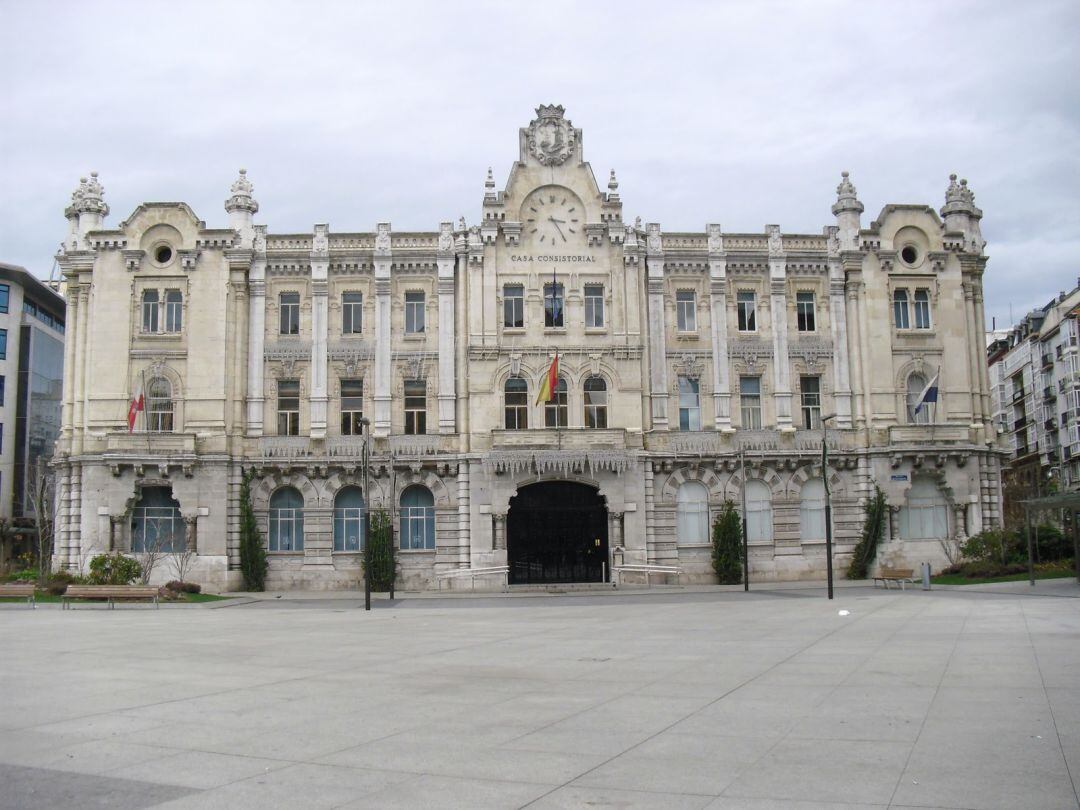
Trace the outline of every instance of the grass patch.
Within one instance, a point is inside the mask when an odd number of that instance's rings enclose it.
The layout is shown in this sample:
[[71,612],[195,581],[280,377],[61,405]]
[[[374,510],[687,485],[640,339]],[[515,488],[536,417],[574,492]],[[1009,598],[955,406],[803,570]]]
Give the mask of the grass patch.
[[[184,602],[194,603],[211,602],[230,599],[235,597],[207,593],[191,594],[183,594],[183,598],[171,601],[161,600],[161,604],[172,604]],[[35,598],[36,603],[58,603],[62,602],[62,597],[48,594],[42,591],[36,591]],[[26,603],[26,597],[0,597],[0,603]],[[90,602],[99,600],[86,600]]]
[[[960,575],[937,575],[931,577],[931,584],[948,585],[975,585],[1005,582],[1027,581],[1030,576],[1026,573],[995,577],[971,579]],[[1040,580],[1047,579],[1070,578],[1075,577],[1075,571],[1070,568],[1035,571],[1035,579]]]

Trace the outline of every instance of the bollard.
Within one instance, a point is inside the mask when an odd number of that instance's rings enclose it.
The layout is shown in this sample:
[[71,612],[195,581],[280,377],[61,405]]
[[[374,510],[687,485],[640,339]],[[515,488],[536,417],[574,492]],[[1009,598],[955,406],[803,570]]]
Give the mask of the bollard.
[[927,562],[923,562],[921,565],[923,590],[931,590],[931,584],[930,580],[931,576],[931,565]]

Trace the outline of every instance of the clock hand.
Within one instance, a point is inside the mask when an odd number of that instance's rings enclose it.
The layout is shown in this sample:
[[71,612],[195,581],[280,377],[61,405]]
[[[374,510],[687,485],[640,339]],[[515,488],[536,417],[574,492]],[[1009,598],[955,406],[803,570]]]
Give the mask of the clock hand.
[[565,220],[557,219],[553,217],[549,217],[549,220],[555,223],[565,224]]
[[551,220],[555,226],[559,234],[562,238],[565,243],[567,241],[565,236],[559,227],[559,221],[552,218]]

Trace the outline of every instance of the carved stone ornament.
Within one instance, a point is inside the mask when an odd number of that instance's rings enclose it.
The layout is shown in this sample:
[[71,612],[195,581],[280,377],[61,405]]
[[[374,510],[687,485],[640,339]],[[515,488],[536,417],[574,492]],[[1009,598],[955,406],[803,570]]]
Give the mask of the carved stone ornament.
[[438,241],[438,251],[446,253],[452,250],[454,242],[452,225],[448,221],[440,224],[440,231]]
[[646,242],[647,250],[652,253],[658,253],[662,252],[662,242],[661,231],[659,223],[649,223],[646,227]]
[[783,248],[781,232],[779,226],[768,226],[768,252],[770,256],[778,256],[783,254]]
[[575,135],[572,125],[564,116],[563,106],[542,105],[535,109],[538,117],[530,123],[528,133],[528,149],[541,165],[548,166],[561,165],[572,155],[575,144]]
[[721,227],[719,224],[709,224],[707,229],[708,237],[707,245],[709,253],[719,253],[723,251],[723,241]]
[[690,353],[683,353],[676,363],[676,368],[680,375],[692,380],[697,380],[701,377],[702,365],[699,359]]
[[375,240],[375,249],[376,253],[389,253],[391,249],[391,227],[390,223],[378,223]]
[[312,248],[312,253],[324,254],[328,253],[329,249],[328,226],[323,224],[315,226],[313,237]]

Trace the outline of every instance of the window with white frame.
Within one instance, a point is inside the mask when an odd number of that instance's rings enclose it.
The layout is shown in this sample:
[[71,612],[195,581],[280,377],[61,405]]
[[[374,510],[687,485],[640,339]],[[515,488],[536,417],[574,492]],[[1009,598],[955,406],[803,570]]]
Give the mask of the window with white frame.
[[165,291],[165,332],[170,333],[177,333],[181,331],[182,327],[182,321],[183,301],[181,291],[176,289],[170,289]]
[[709,522],[708,489],[699,481],[686,481],[679,487],[676,498],[677,542],[678,546],[697,546],[709,544]]
[[426,434],[426,382],[422,380],[405,380],[404,385],[404,400],[405,434],[414,435]]
[[811,291],[801,291],[796,293],[797,327],[799,332],[812,332],[816,331],[816,319],[815,294]]
[[283,335],[298,335],[300,319],[300,294],[296,292],[284,292],[279,295],[279,333]]
[[410,291],[405,293],[405,334],[422,334],[425,330],[425,293],[421,291]]
[[545,328],[562,328],[564,324],[564,311],[565,307],[564,290],[562,283],[544,284],[544,296]]
[[343,552],[357,552],[363,550],[365,537],[365,505],[362,491],[357,486],[348,486],[337,492],[334,503],[334,551]]
[[584,382],[585,428],[603,429],[607,427],[607,388],[605,380],[598,376],[591,376]]
[[278,435],[285,436],[299,436],[299,423],[300,409],[299,405],[300,387],[298,380],[291,380],[283,379],[278,381],[277,388],[277,415],[278,419],[277,430]]
[[736,296],[738,329],[740,331],[751,332],[756,331],[756,293],[752,291],[739,291]]
[[585,308],[585,328],[604,328],[604,286],[589,284],[584,286]]
[[761,378],[757,376],[742,376],[740,380],[740,399],[742,428],[747,429],[761,429],[762,423]]
[[906,409],[909,424],[928,424],[930,420],[930,404],[924,404],[916,413],[916,409],[920,397],[927,384],[926,377],[919,373],[913,373],[908,376],[906,384]]
[[566,380],[560,377],[557,383],[553,398],[544,405],[545,427],[566,427],[568,423],[568,388]]
[[362,334],[362,319],[363,297],[361,292],[344,292],[342,296],[342,335]]
[[503,292],[504,314],[504,328],[524,328],[524,286],[520,284],[504,285]]
[[699,385],[698,380],[684,376],[678,376],[679,405],[679,423],[681,431],[701,431],[701,423]]
[[821,403],[820,376],[800,376],[801,406],[803,418],[803,426],[807,429],[819,429],[821,425]]
[[914,324],[916,329],[931,329],[930,298],[928,289],[916,289],[914,293],[913,305],[914,313]]
[[174,409],[171,386],[168,380],[162,377],[157,377],[150,380],[147,386],[146,399],[146,418],[147,430],[151,432],[172,432],[174,428]]
[[895,289],[893,295],[894,325],[896,329],[910,329],[909,304],[908,293],[906,289]]
[[140,493],[140,497],[132,510],[132,552],[141,553],[179,553],[186,550],[185,526],[180,510],[179,503],[174,498],[170,487],[142,487]]
[[341,395],[340,401],[341,405],[341,435],[362,435],[363,429],[363,379],[341,379],[340,383]]
[[159,318],[160,298],[158,290],[154,289],[148,289],[143,291],[142,298],[142,331],[145,333],[157,333],[159,330]]
[[692,332],[696,331],[696,293],[691,290],[680,290],[676,292],[676,302],[677,330],[680,332]]
[[527,382],[521,377],[509,377],[504,385],[504,427],[508,430],[524,430],[528,428],[528,389]]
[[771,542],[773,538],[773,519],[771,490],[763,481],[752,479],[746,482],[746,510],[747,536],[748,542]]
[[947,501],[934,481],[918,475],[913,481],[904,505],[900,508],[899,521],[901,538],[906,540],[927,539],[945,540],[948,536]]
[[275,552],[302,551],[304,546],[304,501],[299,491],[293,487],[287,486],[276,490],[271,497],[269,505],[269,514],[268,551]]
[[141,300],[142,332],[146,334],[171,333],[179,333],[182,329],[182,306],[183,300],[181,291],[177,289],[168,289],[164,291],[164,299],[158,289],[148,289],[143,291]]
[[823,479],[816,478],[806,481],[802,486],[800,498],[800,538],[802,542],[824,540],[826,535],[825,487]]
[[421,485],[413,485],[404,490],[401,496],[400,519],[400,549],[405,550],[430,550],[435,548],[435,520],[434,499],[430,490]]

